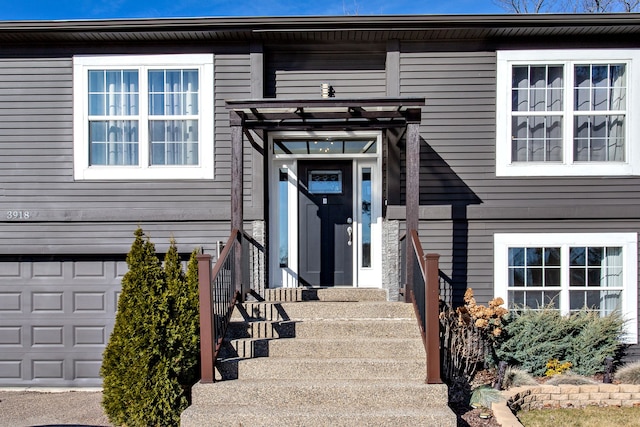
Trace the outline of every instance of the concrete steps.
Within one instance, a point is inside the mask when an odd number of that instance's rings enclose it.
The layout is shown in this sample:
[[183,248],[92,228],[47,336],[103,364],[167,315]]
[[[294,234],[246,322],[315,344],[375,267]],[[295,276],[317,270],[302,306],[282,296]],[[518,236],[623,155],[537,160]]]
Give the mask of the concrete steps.
[[316,379],[361,379],[365,380],[373,378],[383,379],[416,378],[425,377],[426,367],[425,361],[415,359],[382,359],[360,358],[341,359],[337,358],[318,358],[301,360],[296,358],[270,358],[238,359],[228,359],[219,364],[219,372],[223,380],[238,379],[238,378],[259,380],[268,379],[288,379],[292,380],[303,379],[307,380]]
[[244,379],[218,382],[214,388],[199,383],[193,388],[193,405],[204,405],[212,401],[224,402],[229,405],[234,404],[245,404],[252,401],[259,401],[264,405],[282,408],[296,408],[314,401],[318,406],[328,406],[351,399],[351,408],[362,409],[382,408],[408,405],[416,409],[427,409],[434,405],[447,403],[446,388],[444,394],[441,387],[426,387],[423,381],[406,381],[399,383],[394,380],[373,379],[360,381],[355,391],[351,380],[301,380],[294,382],[287,380],[264,380],[259,382]]
[[182,415],[181,426],[393,426],[404,425],[427,426],[456,426],[455,416],[448,407],[446,385],[425,385],[426,365],[424,349],[412,305],[387,301],[385,290],[344,288],[267,289],[264,301],[243,303],[235,310],[221,354],[217,374],[219,382],[212,384],[197,384],[192,391],[193,403]]
[[390,338],[338,338],[333,341],[333,346],[327,346],[325,340],[312,338],[308,339],[299,338],[293,339],[260,339],[248,338],[231,340],[226,344],[225,353],[228,358],[239,357],[243,358],[264,357],[289,357],[294,354],[299,358],[330,357],[345,358],[349,357],[360,358],[368,357],[377,359],[386,357],[402,359],[412,357],[424,350],[422,342],[414,339]]
[[415,313],[412,305],[398,302],[381,302],[377,301],[367,302],[351,302],[347,304],[343,302],[325,302],[321,304],[307,301],[308,302],[255,302],[242,304],[232,315],[232,321],[252,321],[263,320],[280,321],[322,319],[371,319],[375,318],[414,319]]
[[194,409],[190,408],[185,411],[181,419],[181,426],[236,427],[266,427],[271,426],[294,427],[390,427],[409,426],[452,427],[456,426],[455,416],[447,406],[432,407],[427,410],[402,407],[397,409],[373,410],[354,410],[342,405],[337,409],[327,410],[323,407],[317,408],[307,407],[282,410],[276,407],[255,406],[248,403],[241,405],[230,405],[220,404],[213,410],[207,410],[200,407]]

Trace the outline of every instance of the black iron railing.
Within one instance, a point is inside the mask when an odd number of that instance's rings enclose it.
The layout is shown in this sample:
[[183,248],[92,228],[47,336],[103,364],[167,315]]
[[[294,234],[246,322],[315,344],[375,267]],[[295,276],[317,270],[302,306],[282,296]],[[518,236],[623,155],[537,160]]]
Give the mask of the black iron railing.
[[198,256],[200,305],[201,365],[201,382],[206,383],[215,381],[215,367],[222,343],[235,305],[243,300],[245,296],[251,289],[263,287],[266,274],[264,247],[250,236],[240,230],[234,229],[231,234],[213,267],[211,265],[211,255],[203,254]]

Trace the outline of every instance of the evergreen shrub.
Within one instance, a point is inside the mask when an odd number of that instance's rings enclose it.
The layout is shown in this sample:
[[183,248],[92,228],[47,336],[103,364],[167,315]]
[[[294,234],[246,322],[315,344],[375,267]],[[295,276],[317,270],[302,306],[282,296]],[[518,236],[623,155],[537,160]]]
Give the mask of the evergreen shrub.
[[512,311],[505,320],[504,333],[496,343],[496,356],[511,365],[518,366],[536,376],[544,376],[546,369],[546,365],[549,360],[554,359],[571,362],[573,372],[580,375],[591,375],[603,371],[605,357],[617,357],[621,345],[620,339],[624,322],[618,311],[602,317],[596,312],[584,310],[565,316],[560,314],[558,310],[550,307],[545,307],[538,310],[525,308],[519,311]]
[[[155,247],[139,227],[134,234],[135,238],[127,258],[128,271],[123,278],[114,328],[104,352],[101,373],[103,380],[103,407],[112,424],[131,427],[144,426],[178,426],[180,413],[188,406],[181,380],[194,381],[199,347],[196,326],[198,321],[197,310],[197,272],[189,271],[186,276],[182,271],[177,249],[172,241],[163,266],[156,254]],[[193,270],[194,252],[189,263],[189,268]],[[192,290],[194,273],[196,285],[195,296]]]

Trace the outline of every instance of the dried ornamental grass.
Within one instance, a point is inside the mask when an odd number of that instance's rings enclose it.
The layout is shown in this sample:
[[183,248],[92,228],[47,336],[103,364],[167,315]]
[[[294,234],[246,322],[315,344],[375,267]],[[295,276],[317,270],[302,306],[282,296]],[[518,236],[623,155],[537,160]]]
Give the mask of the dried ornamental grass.
[[627,364],[621,367],[617,370],[615,374],[615,378],[622,383],[631,384],[640,384],[640,361]]

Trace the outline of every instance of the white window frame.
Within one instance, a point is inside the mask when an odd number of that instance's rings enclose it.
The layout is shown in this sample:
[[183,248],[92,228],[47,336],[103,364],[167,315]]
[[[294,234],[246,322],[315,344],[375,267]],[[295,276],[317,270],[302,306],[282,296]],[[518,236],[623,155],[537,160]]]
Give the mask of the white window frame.
[[[508,234],[498,233],[494,235],[494,296],[503,298],[506,307],[511,306],[508,297],[508,249],[514,247],[560,247],[562,252],[568,254],[568,248],[576,246],[613,246],[622,248],[623,266],[622,314],[625,320],[623,342],[636,345],[638,337],[638,233],[631,233],[564,233],[536,234],[520,233]],[[569,293],[568,256],[562,260],[561,271],[560,310],[563,314],[569,314]]]
[[[619,176],[640,174],[640,149],[637,142],[640,131],[640,122],[634,117],[640,113],[640,49],[612,49],[592,50],[531,50],[497,51],[496,130],[496,176]],[[626,97],[627,105],[625,112],[625,162],[573,162],[573,66],[579,63],[588,64],[627,63],[626,75],[627,91]],[[564,109],[559,112],[550,112],[550,114],[563,116],[563,161],[555,163],[547,162],[512,162],[511,142],[512,110],[512,69],[513,65],[564,65]]]
[[[213,54],[176,54],[174,55],[112,55],[90,56],[77,55],[73,57],[73,84],[74,94],[73,98],[74,116],[74,180],[133,180],[214,179],[214,121]],[[88,75],[90,70],[107,70],[109,69],[135,69],[139,71],[139,109],[140,113],[139,138],[139,165],[89,165]],[[148,125],[148,70],[155,69],[199,69],[198,165],[150,165],[150,147]]]

